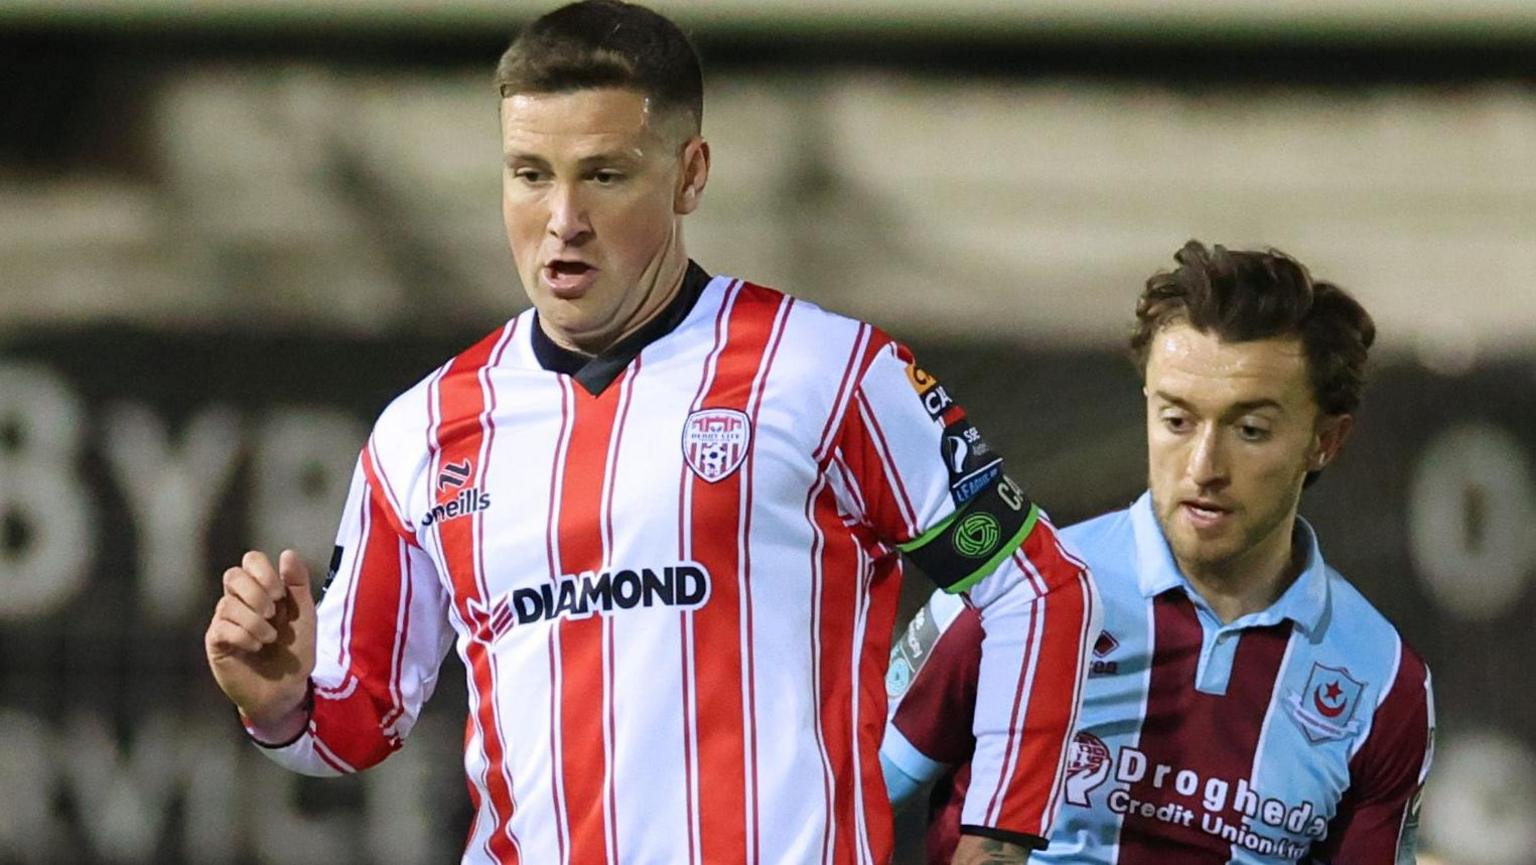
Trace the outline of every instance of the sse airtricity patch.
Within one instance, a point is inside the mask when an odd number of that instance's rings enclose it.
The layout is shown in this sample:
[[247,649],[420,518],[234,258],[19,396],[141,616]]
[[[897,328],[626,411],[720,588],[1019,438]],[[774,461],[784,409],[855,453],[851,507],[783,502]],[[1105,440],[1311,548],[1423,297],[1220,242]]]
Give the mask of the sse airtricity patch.
[[952,498],[957,506],[967,502],[1000,476],[1003,470],[1003,459],[992,450],[977,429],[967,420],[963,419],[946,427],[941,438],[941,453],[948,471]]

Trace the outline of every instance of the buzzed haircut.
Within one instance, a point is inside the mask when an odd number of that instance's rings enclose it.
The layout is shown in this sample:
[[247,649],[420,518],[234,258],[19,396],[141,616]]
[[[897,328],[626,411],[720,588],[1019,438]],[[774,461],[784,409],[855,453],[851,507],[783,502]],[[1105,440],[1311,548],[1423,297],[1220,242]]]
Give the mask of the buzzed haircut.
[[523,93],[541,94],[610,87],[632,89],[648,97],[659,112],[683,110],[691,116],[693,133],[699,130],[703,112],[703,85],[699,56],[686,36],[671,20],[645,7],[619,0],[583,0],[549,12],[526,26],[499,60],[495,81],[502,98]]
[[1364,308],[1343,289],[1332,283],[1313,279],[1303,265],[1280,250],[1231,251],[1218,244],[1209,250],[1200,241],[1190,240],[1174,255],[1179,267],[1156,273],[1147,280],[1136,309],[1136,324],[1129,343],[1140,371],[1144,377],[1151,343],[1161,328],[1184,322],[1203,333],[1211,334],[1228,343],[1279,337],[1299,337],[1304,349],[1313,395],[1323,414],[1335,415],[1355,412],[1363,396],[1367,355],[1376,335],[1374,322]]

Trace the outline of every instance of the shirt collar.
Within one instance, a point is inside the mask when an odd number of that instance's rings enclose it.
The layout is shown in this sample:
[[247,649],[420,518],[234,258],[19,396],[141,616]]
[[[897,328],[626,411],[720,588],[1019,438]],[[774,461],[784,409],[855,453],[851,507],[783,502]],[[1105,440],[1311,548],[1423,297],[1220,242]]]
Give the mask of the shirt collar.
[[672,331],[688,316],[710,281],[710,274],[690,259],[679,292],[658,314],[633,334],[603,354],[590,356],[560,346],[544,333],[535,310],[531,339],[532,350],[541,367],[549,371],[571,375],[586,391],[595,396],[605,390],[644,348]]
[[[1301,573],[1276,602],[1265,609],[1242,617],[1230,624],[1241,627],[1267,626],[1288,619],[1310,635],[1318,628],[1327,612],[1329,574],[1321,554],[1315,530],[1298,515],[1297,530],[1306,547],[1305,562]],[[1177,566],[1152,507],[1150,492],[1144,492],[1132,506],[1130,510],[1136,548],[1138,586],[1142,595],[1150,598],[1176,588],[1184,590],[1191,600],[1203,605],[1204,601]]]

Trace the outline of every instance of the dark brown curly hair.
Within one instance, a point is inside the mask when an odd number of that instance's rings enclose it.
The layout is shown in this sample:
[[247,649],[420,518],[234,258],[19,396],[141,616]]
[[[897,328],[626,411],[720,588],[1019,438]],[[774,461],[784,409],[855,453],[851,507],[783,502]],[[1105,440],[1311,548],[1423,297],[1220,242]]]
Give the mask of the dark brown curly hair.
[[1372,318],[1352,296],[1333,283],[1313,279],[1302,264],[1281,251],[1230,251],[1219,244],[1208,250],[1201,242],[1191,239],[1173,256],[1180,266],[1150,276],[1136,306],[1136,323],[1129,343],[1139,370],[1144,377],[1151,341],[1162,328],[1181,322],[1226,341],[1237,342],[1294,335],[1302,341],[1314,398],[1323,413],[1333,415],[1355,412],[1364,391],[1366,358],[1376,334]]

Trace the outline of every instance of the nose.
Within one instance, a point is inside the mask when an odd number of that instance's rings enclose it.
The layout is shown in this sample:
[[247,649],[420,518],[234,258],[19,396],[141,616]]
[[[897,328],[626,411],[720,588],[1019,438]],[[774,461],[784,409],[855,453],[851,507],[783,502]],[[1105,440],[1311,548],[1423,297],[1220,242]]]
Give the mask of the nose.
[[1218,489],[1225,486],[1229,478],[1226,448],[1223,442],[1220,429],[1214,424],[1204,424],[1198,433],[1189,454],[1188,471],[1191,480],[1201,489]]
[[583,198],[576,184],[556,183],[550,193],[549,206],[548,233],[565,245],[577,245],[591,235],[592,229]]

